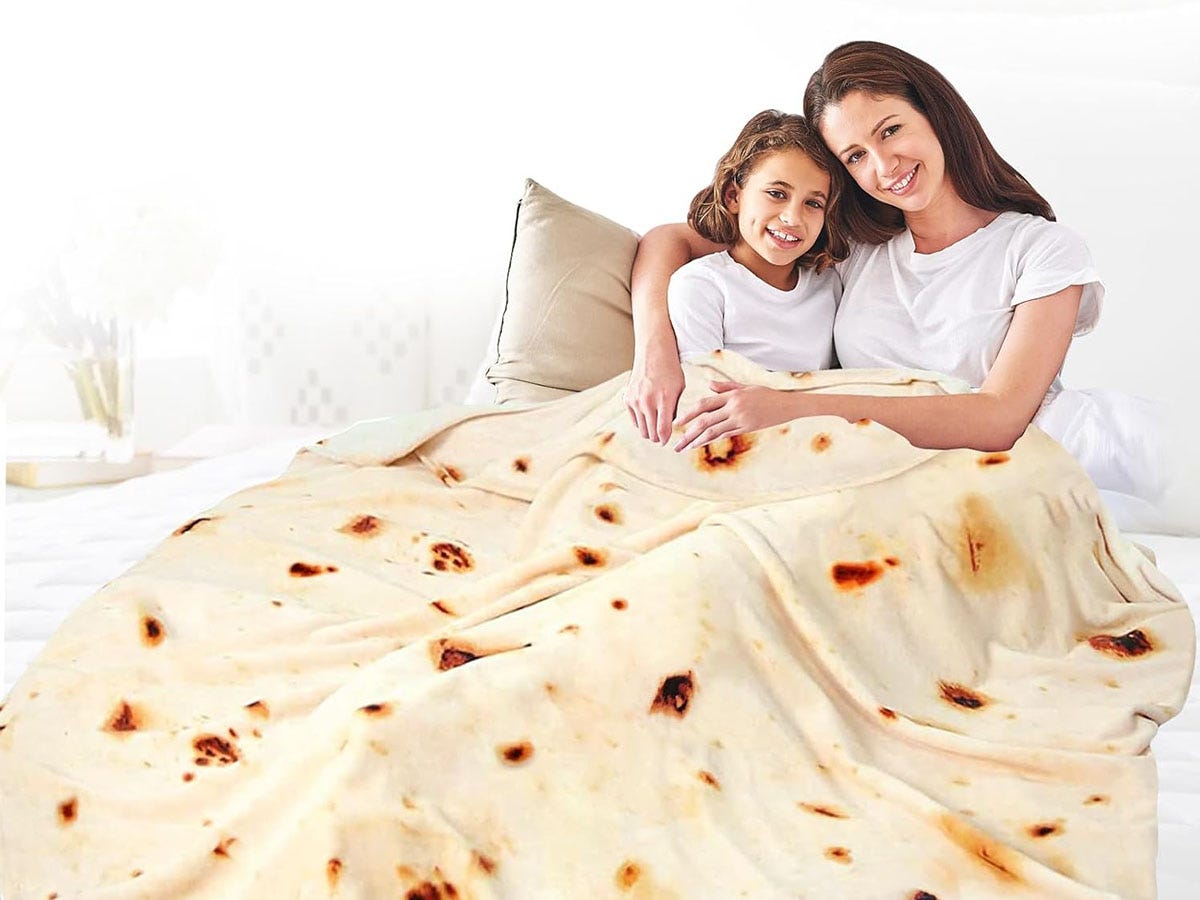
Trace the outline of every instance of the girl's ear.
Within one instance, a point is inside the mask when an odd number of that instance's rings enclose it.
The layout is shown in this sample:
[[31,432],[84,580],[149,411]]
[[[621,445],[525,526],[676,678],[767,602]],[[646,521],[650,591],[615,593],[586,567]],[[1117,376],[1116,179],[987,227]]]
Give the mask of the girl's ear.
[[740,194],[740,190],[735,183],[731,183],[725,188],[724,198],[725,204],[728,210],[736,215],[738,209]]

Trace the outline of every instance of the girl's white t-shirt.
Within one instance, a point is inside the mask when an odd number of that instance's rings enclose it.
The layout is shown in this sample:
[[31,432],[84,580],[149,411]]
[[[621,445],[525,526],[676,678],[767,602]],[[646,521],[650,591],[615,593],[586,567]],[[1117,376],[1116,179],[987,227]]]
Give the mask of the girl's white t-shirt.
[[[881,245],[855,245],[847,259],[836,266],[844,284],[834,329],[837,357],[844,368],[902,367],[929,370],[958,377],[979,389],[998,355],[1018,304],[1053,294],[1077,283],[1084,287],[1074,333],[1077,337],[1095,328],[1105,292],[1084,239],[1064,225],[1029,214],[1005,211],[984,227],[939,252],[917,254],[911,233],[907,229]],[[1062,388],[1057,376],[1048,393],[1048,400]]]
[[668,309],[681,358],[718,349],[729,349],[772,371],[829,369],[833,359],[833,326],[841,280],[831,267],[819,275],[811,269],[800,269],[797,284],[791,291],[782,291],[766,283],[731,257],[725,250],[690,261],[671,276],[668,289]]

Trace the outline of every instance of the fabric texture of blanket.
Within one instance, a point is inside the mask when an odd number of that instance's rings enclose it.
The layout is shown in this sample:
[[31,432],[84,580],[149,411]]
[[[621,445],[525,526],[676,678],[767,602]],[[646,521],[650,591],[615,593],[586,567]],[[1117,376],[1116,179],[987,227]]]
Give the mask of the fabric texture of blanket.
[[[809,417],[681,454],[640,439],[621,401],[625,376],[544,406],[502,411],[460,407],[363,424],[301,452],[281,478],[237,494],[179,528],[143,561],[84,603],[54,636],[0,708],[0,880],[5,898],[288,897],[525,898],[529,897],[1132,898],[1154,897],[1157,780],[1150,739],[1183,706],[1194,655],[1193,627],[1183,599],[1149,559],[1116,530],[1079,465],[1034,427],[1007,453],[919,450],[880,424]],[[726,351],[687,367],[687,406],[717,377],[801,390],[911,394],[964,390],[966,386],[920,372],[767,373]]]

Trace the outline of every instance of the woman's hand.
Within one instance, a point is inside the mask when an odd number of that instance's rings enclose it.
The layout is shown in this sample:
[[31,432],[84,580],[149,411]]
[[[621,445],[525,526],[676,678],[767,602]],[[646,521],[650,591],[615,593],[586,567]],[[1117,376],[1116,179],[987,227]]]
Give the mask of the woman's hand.
[[714,381],[709,384],[715,394],[702,400],[675,424],[686,428],[674,449],[679,452],[707,444],[717,439],[759,430],[797,417],[798,413],[791,411],[788,402],[790,392],[727,381]]
[[678,400],[684,388],[684,377],[673,339],[667,351],[648,351],[645,357],[636,356],[624,397],[625,404],[635,425],[643,437],[663,445],[670,439],[673,419],[677,410]]

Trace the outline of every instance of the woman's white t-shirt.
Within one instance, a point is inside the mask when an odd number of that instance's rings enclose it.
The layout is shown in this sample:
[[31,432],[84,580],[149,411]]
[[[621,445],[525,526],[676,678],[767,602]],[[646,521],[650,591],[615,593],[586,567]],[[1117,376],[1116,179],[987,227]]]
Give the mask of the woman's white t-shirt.
[[[957,376],[979,389],[998,355],[1018,304],[1053,294],[1076,283],[1084,287],[1074,333],[1079,336],[1095,328],[1105,291],[1083,238],[1065,226],[1028,213],[1004,212],[983,228],[938,252],[917,254],[911,233],[907,229],[881,245],[855,245],[848,259],[836,265],[844,283],[834,330],[837,357],[844,368],[907,367]],[[1057,376],[1047,397],[1062,388]]]
[[796,287],[785,292],[766,283],[731,257],[726,250],[690,261],[672,275],[668,289],[668,309],[681,358],[718,349],[730,349],[772,371],[828,369],[832,364],[834,316],[840,291],[840,279],[831,267],[819,275],[811,269],[800,269]]
[[[997,358],[1018,304],[1054,294],[1073,284],[1084,286],[1073,335],[1091,332],[1099,317],[1105,291],[1083,238],[1067,227],[1034,215],[1005,211],[983,228],[939,252],[918,254],[908,229],[880,245],[857,245],[837,268],[844,282],[834,330],[837,356],[843,367],[917,368],[957,376],[978,389]],[[1032,422],[1061,443],[1082,464],[1109,504],[1153,501],[1163,490],[1159,414],[1149,402],[1114,390],[1066,390],[1056,376]]]

